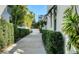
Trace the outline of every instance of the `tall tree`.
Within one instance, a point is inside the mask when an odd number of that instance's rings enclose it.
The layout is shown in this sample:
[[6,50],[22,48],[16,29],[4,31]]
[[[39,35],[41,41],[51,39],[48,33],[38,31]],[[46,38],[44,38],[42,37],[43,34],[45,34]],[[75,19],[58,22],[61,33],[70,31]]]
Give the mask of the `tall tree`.
[[24,25],[30,27],[31,28],[33,20],[34,20],[35,16],[32,12],[28,11],[29,12],[25,15],[24,20]]
[[9,5],[8,7],[8,11],[7,9],[8,13],[11,15],[10,19],[11,17],[11,22],[14,24],[19,25],[23,23],[24,14],[25,16],[26,14],[28,9],[27,9],[25,5]]

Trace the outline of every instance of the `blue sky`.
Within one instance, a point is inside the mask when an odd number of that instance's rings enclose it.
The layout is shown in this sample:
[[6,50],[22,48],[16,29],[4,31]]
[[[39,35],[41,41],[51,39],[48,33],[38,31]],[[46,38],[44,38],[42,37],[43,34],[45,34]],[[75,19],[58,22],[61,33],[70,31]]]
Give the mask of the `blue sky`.
[[35,13],[35,20],[38,21],[38,15],[45,15],[47,12],[47,5],[28,5],[28,9],[34,13]]

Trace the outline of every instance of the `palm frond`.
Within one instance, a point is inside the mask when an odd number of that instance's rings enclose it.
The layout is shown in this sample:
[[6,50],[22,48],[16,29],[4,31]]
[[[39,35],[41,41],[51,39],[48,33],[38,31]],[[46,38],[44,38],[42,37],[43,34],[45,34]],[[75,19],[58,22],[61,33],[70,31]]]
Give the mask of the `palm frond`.
[[78,36],[79,30],[79,16],[76,11],[77,10],[74,11],[75,6],[71,6],[71,7],[66,9],[64,13],[64,18],[62,26],[62,29],[65,34],[69,35],[70,38],[68,42],[68,49],[70,50],[71,49],[71,45],[76,46],[76,41],[79,40],[79,34]]

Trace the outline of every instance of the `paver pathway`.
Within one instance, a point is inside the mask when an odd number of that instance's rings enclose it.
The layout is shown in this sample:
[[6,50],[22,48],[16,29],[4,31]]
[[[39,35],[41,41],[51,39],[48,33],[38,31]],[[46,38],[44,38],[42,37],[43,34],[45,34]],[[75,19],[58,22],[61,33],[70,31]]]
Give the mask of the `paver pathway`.
[[23,38],[19,41],[15,44],[17,45],[8,53],[15,54],[46,54],[46,52],[44,48],[42,40],[41,33],[40,34],[38,29],[36,29],[32,31],[34,32],[29,35]]

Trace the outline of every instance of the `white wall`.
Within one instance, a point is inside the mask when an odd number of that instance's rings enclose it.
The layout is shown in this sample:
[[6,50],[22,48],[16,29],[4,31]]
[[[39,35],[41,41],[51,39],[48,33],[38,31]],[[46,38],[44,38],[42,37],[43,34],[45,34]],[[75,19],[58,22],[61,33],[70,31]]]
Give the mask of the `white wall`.
[[8,22],[9,22],[9,18],[10,16],[8,12],[7,11],[7,5],[0,5],[0,17],[4,17],[2,18],[7,21]]
[[50,14],[48,14],[47,19],[47,29],[49,30],[53,29],[51,27],[51,19]]
[[[54,30],[54,22],[53,17],[54,19],[53,15],[51,16],[50,12],[47,16],[47,29],[50,30]],[[48,9],[48,11],[54,6],[52,5],[48,5],[47,11]],[[53,14],[53,9],[52,12]]]
[[79,14],[79,6],[78,4],[77,8],[78,16]]
[[54,14],[53,16],[54,10],[52,10],[52,30],[54,30]]
[[9,13],[7,11],[7,7],[6,7],[3,12],[1,16],[3,17],[3,19],[7,21],[8,23],[9,21],[10,16]]
[[6,5],[0,5],[0,18],[3,12],[6,7]]
[[62,33],[62,28],[63,18],[64,20],[63,16],[64,18],[64,12],[66,9],[67,8],[70,6],[66,5],[68,6],[64,5],[58,5],[57,8],[57,31],[61,31]]

